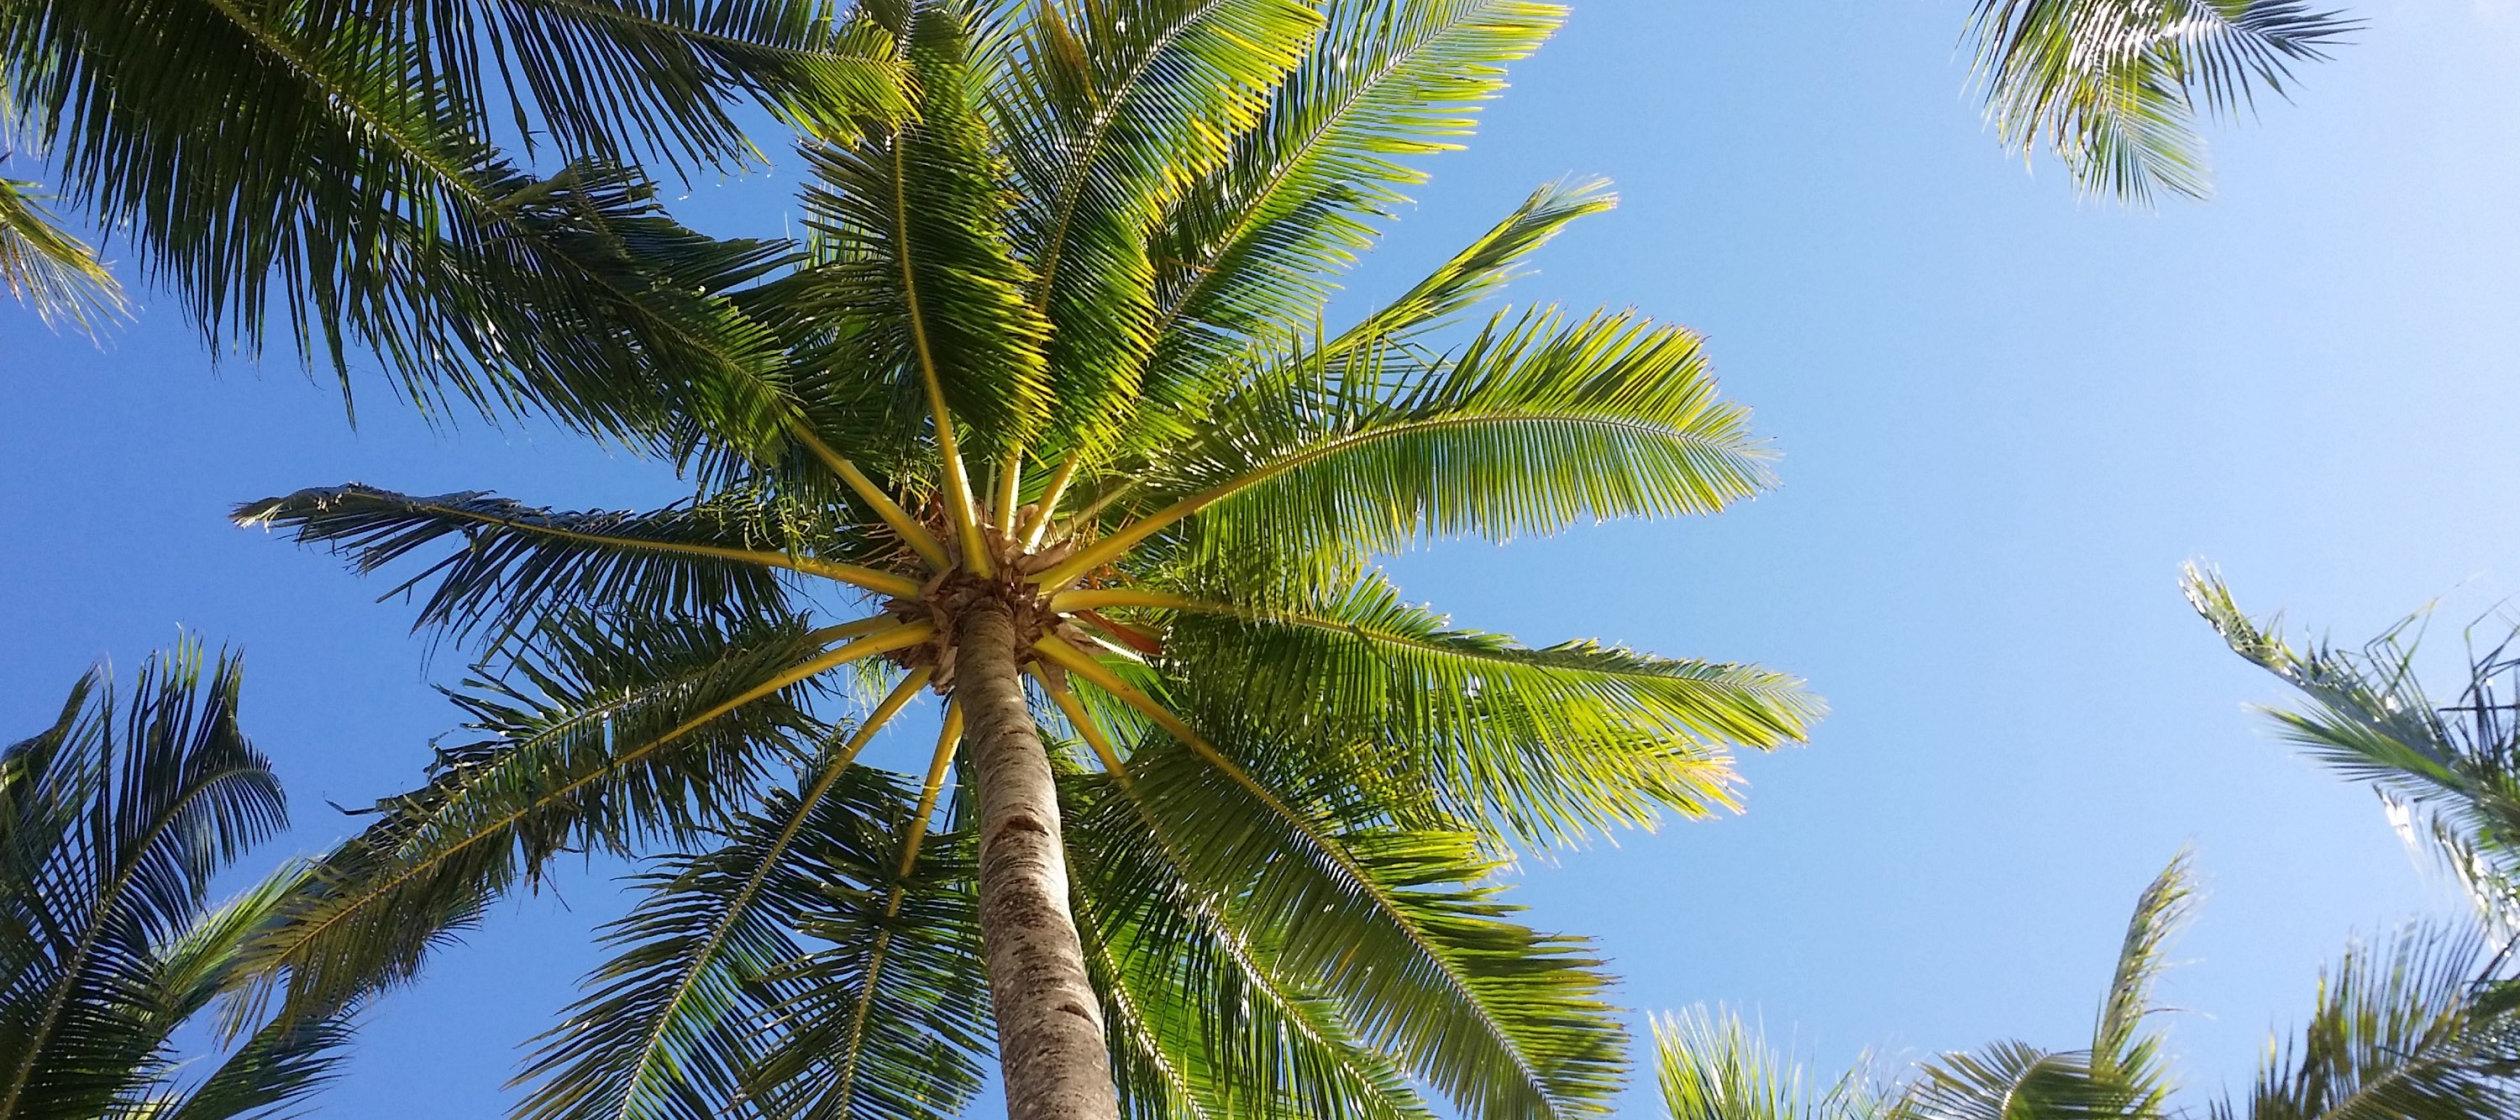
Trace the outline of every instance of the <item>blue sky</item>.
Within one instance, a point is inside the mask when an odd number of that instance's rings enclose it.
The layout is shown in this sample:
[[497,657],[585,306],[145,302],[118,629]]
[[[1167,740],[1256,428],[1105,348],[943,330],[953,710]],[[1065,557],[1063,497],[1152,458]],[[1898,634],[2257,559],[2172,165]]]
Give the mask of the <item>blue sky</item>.
[[[1536,643],[1589,635],[1666,653],[1756,660],[1807,676],[1836,708],[1807,748],[1748,761],[1749,813],[1531,861],[1518,894],[1537,925],[1597,936],[1638,1013],[1712,1001],[1741,1006],[1828,1068],[1871,1048],[1892,1062],[2002,1037],[2079,1045],[2135,892],[2182,846],[2192,846],[2209,890],[2164,993],[2194,1092],[2242,1084],[2270,1028],[2299,1022],[2317,970],[2349,940],[2452,905],[2419,877],[2371,802],[2272,743],[2242,705],[2283,698],[2273,681],[2224,652],[2175,591],[2182,559],[2218,561],[2244,600],[2357,640],[2437,597],[2449,657],[2457,626],[2520,591],[2520,528],[2507,499],[2520,470],[2520,6],[2505,0],[2358,3],[2370,29],[2259,122],[2213,130],[2220,197],[2143,214],[2078,200],[2053,166],[2026,173],[1980,130],[1954,49],[1965,2],[1599,3],[1517,76],[1471,152],[1451,157],[1356,283],[1360,295],[1406,282],[1538,183],[1573,171],[1615,178],[1624,205],[1563,237],[1515,299],[1632,306],[1706,330],[1719,371],[1784,452],[1782,489],[1714,520],[1588,527],[1550,540],[1437,546],[1393,561],[1408,594]],[[667,471],[536,430],[427,430],[368,380],[356,431],[330,385],[281,362],[216,366],[163,299],[102,349],[0,313],[0,361],[18,386],[0,495],[10,539],[0,558],[0,709],[30,731],[94,658],[130,665],[186,626],[249,651],[248,723],[293,790],[299,827],[258,858],[316,851],[357,826],[323,803],[361,804],[410,783],[454,714],[428,690],[462,665],[405,633],[410,611],[325,558],[225,524],[232,502],[347,479],[421,492],[481,488],[564,507],[653,505],[683,492]],[[497,1115],[522,1041],[546,1025],[595,957],[585,931],[625,905],[601,867],[510,905],[375,1015],[351,1070],[317,1116]],[[779,229],[789,186],[776,176],[695,188],[682,213],[723,233]]]

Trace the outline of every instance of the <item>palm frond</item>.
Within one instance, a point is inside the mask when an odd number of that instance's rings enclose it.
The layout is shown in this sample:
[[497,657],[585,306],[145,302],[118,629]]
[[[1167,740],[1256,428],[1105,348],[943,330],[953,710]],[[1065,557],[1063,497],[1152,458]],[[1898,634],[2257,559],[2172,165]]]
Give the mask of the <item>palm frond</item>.
[[2123,1098],[2092,1077],[2087,1052],[2046,1051],[2018,1041],[2003,1041],[1969,1052],[1952,1052],[1924,1065],[1890,1112],[1894,1120],[2126,1120]]
[[497,641],[553,614],[581,610],[649,618],[734,619],[778,611],[785,598],[777,577],[783,571],[869,575],[860,565],[808,555],[808,543],[854,538],[807,522],[817,511],[741,493],[646,513],[610,511],[554,512],[475,491],[416,497],[354,484],[305,490],[238,506],[236,522],[288,530],[299,543],[328,546],[364,575],[451,542],[458,547],[385,592],[386,598],[427,590],[415,626],[444,626],[458,639],[484,630]]
[[1018,215],[1019,240],[1035,271],[1033,302],[1053,325],[1048,356],[1056,387],[1058,435],[1088,451],[1108,441],[1137,394],[1138,374],[1154,338],[1156,265],[1149,253],[1150,236],[1181,187],[1222,164],[1236,135],[1259,118],[1277,81],[1299,61],[1320,25],[1316,7],[1302,0],[1127,0],[1076,8],[1048,3],[1027,6],[1021,65],[1010,67],[1001,100],[1013,143],[1009,147],[1027,204]]
[[[673,335],[727,330],[693,287],[625,277],[619,250],[667,226],[648,203],[647,183],[620,164],[643,153],[721,162],[750,153],[735,123],[736,102],[770,99],[808,117],[899,114],[898,65],[864,53],[875,42],[837,31],[822,0],[514,0],[484,5],[448,0],[383,7],[340,0],[286,6],[227,0],[149,0],[139,6],[83,0],[43,0],[0,12],[0,65],[10,133],[49,157],[65,201],[134,244],[143,276],[174,288],[206,334],[259,351],[278,312],[301,353],[348,373],[351,347],[374,352],[415,401],[548,410],[577,425],[622,435],[623,405],[602,399],[590,350],[619,360],[623,330],[677,362],[731,347]],[[523,174],[487,149],[496,117],[530,137],[547,131],[576,166],[547,183]],[[610,329],[579,330],[592,317]]]
[[430,950],[477,920],[488,905],[563,852],[593,847],[617,851],[646,836],[681,837],[724,814],[727,798],[748,787],[766,758],[797,740],[821,737],[787,672],[819,648],[800,621],[778,616],[718,630],[691,623],[646,623],[619,629],[577,619],[549,623],[505,678],[479,679],[455,695],[478,739],[438,749],[425,786],[376,803],[377,822],[320,860],[279,921],[247,947],[250,1003],[283,991],[285,1021],[326,1015],[412,976]]
[[1174,451],[1129,488],[1115,529],[1042,575],[1047,585],[1081,577],[1171,527],[1191,562],[1230,565],[1240,557],[1338,556],[1344,550],[1397,550],[1425,536],[1479,535],[1494,540],[1559,530],[1584,519],[1712,513],[1769,486],[1768,451],[1749,431],[1747,409],[1719,398],[1694,333],[1625,315],[1597,315],[1571,324],[1550,313],[1497,318],[1459,353],[1425,369],[1390,352],[1331,361],[1300,359],[1299,370],[1219,402],[1205,439]]
[[[756,154],[734,112],[749,104],[769,108],[796,125],[829,129],[900,119],[908,113],[904,75],[871,27],[844,19],[848,5],[830,0],[505,0],[489,5],[415,4],[398,7],[363,31],[448,44],[430,58],[460,99],[487,113],[495,92],[503,92],[521,117],[547,133],[563,152],[674,163],[736,161]],[[454,46],[486,43],[507,88],[493,91],[475,51]]]
[[2114,974],[2096,1023],[2089,1064],[2095,1081],[2116,1086],[2125,1098],[2128,1115],[2153,1116],[2163,1112],[2172,1088],[2161,1037],[2147,1028],[2146,1020],[2158,1012],[2151,989],[2167,962],[2164,956],[2168,942],[2191,917],[2194,899],[2190,858],[2183,852],[2143,892],[2131,917]]
[[981,1084],[979,1060],[988,1045],[988,1003],[974,898],[969,886],[975,858],[973,837],[959,830],[929,837],[914,849],[918,808],[907,785],[892,785],[881,814],[853,816],[819,837],[837,874],[826,880],[816,905],[804,914],[798,931],[821,946],[764,977],[766,1026],[746,1041],[761,1051],[749,1074],[747,1093],[767,1115],[829,1117],[839,1120],[940,1120],[957,1115]]
[[1539,934],[1512,922],[1475,835],[1348,826],[1275,796],[1260,796],[1245,781],[1187,750],[1158,743],[1141,743],[1131,755],[1131,783],[1147,813],[1171,836],[1199,838],[1179,845],[1186,880],[1209,900],[1238,915],[1240,929],[1266,929],[1283,949],[1282,969],[1333,1000],[1355,1037],[1445,1094],[1465,1117],[1587,1116],[1603,1110],[1620,1081],[1623,1032],[1598,995],[1607,983],[1580,939]]
[[0,840],[18,894],[7,903],[12,939],[30,939],[10,954],[16,966],[0,994],[0,1116],[60,1117],[101,1115],[115,1099],[151,1083],[159,1051],[180,1020],[171,1015],[167,955],[204,909],[209,878],[224,864],[285,825],[284,804],[266,758],[245,738],[236,721],[242,663],[224,652],[205,664],[201,647],[189,642],[144,664],[127,706],[105,679],[73,692],[73,705],[51,731],[8,748],[11,794]]
[[0,177],[0,284],[49,326],[67,325],[95,336],[108,321],[127,313],[127,303],[117,281],[89,245],[58,226],[58,218],[46,207],[35,183]]
[[1768,748],[1801,738],[1821,707],[1798,681],[1756,667],[1667,659],[1582,641],[1533,650],[1499,635],[1456,629],[1424,608],[1403,602],[1388,581],[1374,575],[1333,597],[1285,608],[1242,608],[1194,599],[1177,600],[1164,633],[1163,667],[1183,702],[1217,720],[1251,721],[1233,713],[1265,713],[1250,733],[1273,742],[1360,750],[1385,777],[1428,789],[1448,814],[1521,841],[1569,840],[1615,825],[1651,825],[1665,810],[1698,817],[1734,807],[1735,778],[1723,744]]
[[1396,298],[1341,333],[1336,349],[1358,346],[1376,346],[1418,335],[1501,291],[1510,282],[1519,277],[1527,260],[1573,221],[1612,209],[1617,203],[1606,179],[1569,180],[1551,183],[1534,191],[1512,212]]
[[1391,1056],[1356,1039],[1336,1001],[1286,969],[1279,931],[1238,916],[1229,899],[1198,886],[1190,863],[1197,840],[1169,832],[1166,821],[1143,805],[1127,771],[1100,779],[1072,778],[1064,791],[1078,885],[1073,894],[1080,932],[1111,1029],[1112,1058],[1126,1112],[1147,1119],[1176,1116],[1309,1118],[1313,1120],[1432,1120],[1414,1088]]
[[1146,393],[1170,414],[1210,392],[1219,364],[1230,362],[1250,339],[1285,340],[1315,321],[1331,290],[1331,276],[1353,262],[1425,172],[1404,161],[1457,147],[1474,127],[1478,105],[1503,89],[1504,66],[1533,52],[1563,19],[1564,8],[1528,0],[1334,0],[1324,6],[1324,29],[1301,64],[1279,85],[1261,122],[1237,139],[1227,164],[1193,185],[1172,209],[1154,249],[1160,289]]
[[2321,59],[2361,24],[2303,0],[1977,0],[1967,34],[1974,41],[1975,71],[1986,87],[1987,115],[2003,144],[2028,156],[2044,143],[2057,155],[2081,188],[2141,203],[2161,189],[2202,198],[2210,189],[2195,121],[2200,114],[2230,116],[2252,106],[2258,90],[2287,94],[2294,65]]
[[[1051,388],[1043,354],[1048,328],[1026,297],[1033,276],[1009,245],[1005,158],[983,104],[970,19],[960,4],[923,0],[904,5],[893,34],[917,84],[916,120],[851,141],[808,144],[812,180],[803,194],[808,226],[818,240],[818,264],[800,282],[789,313],[828,322],[835,337],[822,392],[850,391],[845,378],[866,382],[855,393],[909,407],[897,417],[925,416],[944,425],[931,435],[947,444],[963,436],[984,456],[1023,445],[1048,417]],[[893,439],[914,443],[915,424],[893,423]]]
[[[709,853],[668,858],[659,869],[640,876],[647,893],[636,910],[607,929],[605,939],[618,953],[588,980],[589,993],[546,1035],[520,1080],[536,1083],[519,1115],[542,1120],[584,1117],[703,1120],[741,1108],[767,1055],[792,1033],[798,1007],[782,1004],[771,978],[794,988],[793,974],[816,952],[796,931],[828,920],[837,893],[871,896],[888,876],[886,830],[906,815],[909,800],[894,780],[854,766],[836,743],[793,791],[776,792],[737,817],[724,844]],[[918,1069],[916,1080],[861,1089],[870,1100],[908,1101],[936,1088],[927,1078],[929,1054],[922,1052],[860,1063],[869,1080]],[[952,1041],[959,1053],[971,1050],[963,1022],[931,1012],[916,1022],[892,1025],[882,1040],[920,1034]]]
[[[209,1071],[147,1114],[180,1120],[217,1120],[266,1115],[290,1107],[335,1080],[348,1057],[353,1022],[360,1009],[355,1004],[334,1015],[293,1022],[268,1022],[258,1025],[224,1053],[216,1055]],[[204,1010],[237,982],[242,950],[305,884],[307,866],[294,860],[197,922],[163,951],[163,1017],[171,1026]]]

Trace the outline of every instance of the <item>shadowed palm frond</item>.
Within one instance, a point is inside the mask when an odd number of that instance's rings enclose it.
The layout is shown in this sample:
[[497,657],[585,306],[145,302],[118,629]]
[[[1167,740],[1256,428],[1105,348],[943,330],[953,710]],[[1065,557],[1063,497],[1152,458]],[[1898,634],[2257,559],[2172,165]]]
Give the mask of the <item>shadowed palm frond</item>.
[[1402,832],[1370,825],[1348,825],[1255,791],[1244,781],[1176,747],[1142,745],[1130,757],[1131,794],[1150,824],[1167,836],[1185,883],[1243,931],[1266,930],[1293,989],[1323,992],[1358,1040],[1446,1095],[1467,1117],[1576,1116],[1598,1113],[1620,1082],[1622,1031],[1599,996],[1606,982],[1580,939],[1537,934],[1512,922],[1473,833]]
[[2306,0],[1978,0],[1969,23],[1976,74],[1985,84],[1988,117],[2005,146],[2028,156],[2043,144],[2056,154],[2082,189],[2145,204],[2158,189],[2201,198],[2210,190],[2196,119],[2201,115],[2231,116],[2253,105],[2258,90],[2287,94],[2295,64],[2320,60],[2361,24]]
[[101,1116],[130,1101],[183,1099],[188,1117],[215,1120],[294,1101],[321,1082],[338,1056],[344,1025],[337,1019],[311,1034],[255,1038],[228,1053],[197,1089],[181,1094],[172,1035],[205,1008],[231,976],[238,941],[296,884],[285,872],[222,908],[206,904],[211,876],[286,823],[277,779],[237,724],[242,662],[226,653],[211,657],[190,641],[145,663],[126,704],[101,669],[76,687],[54,726],[0,754],[0,938],[0,1115],[46,1120]]
[[[793,312],[836,322],[845,344],[833,357],[854,377],[891,383],[893,397],[915,402],[913,415],[946,425],[929,438],[968,438],[981,455],[1020,445],[1048,418],[1051,391],[1043,353],[1049,327],[1026,298],[1033,274],[1008,245],[1009,199],[1001,184],[1007,173],[996,126],[984,109],[969,17],[958,4],[907,4],[893,33],[918,87],[915,121],[852,141],[808,144],[812,180],[803,194],[809,228],[819,241],[819,261]],[[893,428],[904,446],[917,442],[916,428],[904,423]]]
[[[905,919],[880,916],[900,844],[890,826],[906,819],[914,799],[886,775],[856,767],[836,748],[805,774],[800,790],[774,792],[738,816],[724,845],[707,853],[669,858],[641,878],[647,894],[637,909],[606,931],[618,954],[588,980],[589,993],[544,1040],[520,1080],[536,1083],[519,1115],[540,1120],[586,1117],[703,1120],[743,1108],[748,1099],[820,1098],[820,1116],[947,1116],[978,1084],[972,1023],[979,1005],[971,974],[917,959],[938,950],[902,943],[891,951],[882,1020],[855,1040],[859,1053],[838,1044],[791,1069],[773,1067],[846,1033],[848,995],[864,987],[840,982],[824,950],[800,934],[857,936]],[[949,921],[932,900],[908,916],[931,945],[967,927],[968,915]],[[852,1065],[856,1085],[835,1091],[839,1065]]]
[[748,1076],[746,1093],[769,1115],[827,1117],[843,1120],[939,1120],[958,1115],[982,1084],[979,1060],[988,1049],[990,1017],[973,895],[974,837],[958,829],[931,835],[918,825],[922,803],[909,786],[867,780],[887,791],[883,802],[863,812],[833,816],[820,849],[836,871],[797,928],[819,948],[771,971],[760,983],[766,1020],[747,1042],[761,1051]]
[[427,589],[415,626],[443,626],[459,639],[484,631],[494,644],[554,613],[575,611],[653,619],[738,619],[780,610],[785,595],[776,577],[782,572],[851,569],[857,566],[807,554],[808,543],[851,538],[803,522],[817,512],[742,492],[646,513],[611,511],[556,512],[477,492],[415,497],[353,484],[311,490],[240,505],[233,515],[238,524],[289,530],[300,543],[325,545],[364,575],[450,542],[455,550],[393,587],[381,599]]
[[1139,1117],[1225,1116],[1432,1120],[1416,1090],[1387,1053],[1364,1045],[1353,1035],[1337,1002],[1285,967],[1277,930],[1239,918],[1229,901],[1195,885],[1189,837],[1180,836],[1144,804],[1124,764],[1098,777],[1072,777],[1061,799],[1077,836],[1079,926],[1113,1032],[1111,1043],[1124,1109]]
[[[301,353],[348,373],[351,347],[375,353],[415,400],[546,410],[579,425],[612,432],[623,418],[617,404],[594,399],[592,366],[570,363],[601,340],[570,335],[589,316],[621,321],[624,302],[698,328],[691,289],[621,283],[619,264],[572,237],[643,236],[646,181],[619,166],[641,155],[726,164],[751,153],[735,122],[740,103],[773,103],[810,119],[897,116],[903,108],[896,64],[866,52],[880,43],[836,28],[822,0],[732,3],[643,0],[443,0],[386,7],[335,0],[289,6],[231,0],[39,0],[0,12],[0,99],[11,138],[46,157],[65,202],[132,243],[143,275],[176,291],[207,335],[259,351],[278,316]],[[494,128],[548,136],[573,169],[547,181],[528,176],[488,150]],[[691,357],[650,337],[661,356]]]
[[254,1000],[284,991],[283,1019],[325,1015],[415,974],[429,950],[474,922],[499,893],[537,876],[554,855],[593,847],[619,851],[642,839],[687,837],[727,811],[728,800],[749,787],[766,761],[797,740],[821,737],[786,673],[821,647],[794,619],[772,617],[718,629],[687,623],[613,627],[575,619],[548,623],[504,679],[479,679],[454,696],[479,739],[439,749],[426,786],[376,803],[377,822],[313,865],[307,888],[248,950]]
[[[180,1120],[206,1120],[269,1115],[332,1083],[347,1062],[353,1022],[362,1008],[355,1003],[335,1014],[296,1022],[229,1023],[242,1034],[225,1054],[216,1056],[210,1070],[180,1092],[163,1097],[163,1115]],[[200,1013],[237,984],[244,946],[276,916],[305,882],[306,865],[293,861],[243,894],[205,916],[165,951],[165,1020],[173,1025]]]

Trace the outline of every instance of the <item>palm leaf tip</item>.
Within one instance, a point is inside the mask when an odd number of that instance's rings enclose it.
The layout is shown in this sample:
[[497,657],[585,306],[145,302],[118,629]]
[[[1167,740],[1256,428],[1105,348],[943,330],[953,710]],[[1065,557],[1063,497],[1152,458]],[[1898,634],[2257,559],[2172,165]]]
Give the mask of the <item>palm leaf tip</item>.
[[1652,1018],[1655,1044],[1656,1078],[1667,1115],[1673,1120],[1879,1120],[1885,1111],[1870,1089],[1863,1062],[1825,1086],[1814,1083],[1800,1063],[1774,1049],[1757,1027],[1748,1024],[1735,1012],[1702,1006]]
[[48,326],[69,326],[95,337],[108,321],[128,314],[128,302],[119,283],[92,247],[59,226],[57,217],[46,207],[35,183],[0,178],[0,282]]

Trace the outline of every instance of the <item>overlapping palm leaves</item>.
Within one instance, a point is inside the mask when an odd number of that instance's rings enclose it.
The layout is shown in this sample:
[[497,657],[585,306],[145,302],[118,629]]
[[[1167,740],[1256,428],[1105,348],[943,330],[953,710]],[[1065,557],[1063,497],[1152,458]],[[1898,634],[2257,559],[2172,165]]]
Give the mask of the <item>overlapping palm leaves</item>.
[[299,873],[289,869],[222,906],[207,905],[208,881],[240,852],[283,826],[283,800],[266,761],[237,728],[239,662],[187,645],[146,663],[126,704],[102,671],[79,682],[51,727],[0,752],[0,1115],[14,1120],[165,1117],[199,1120],[268,1115],[328,1080],[341,1054],[347,1010],[285,1022],[244,1023],[240,1039],[206,1063],[182,1060],[173,1036],[237,980],[241,947],[280,910]]
[[[1075,908],[1127,1107],[1140,1116],[1416,1116],[1428,1085],[1473,1117],[1598,1112],[1619,1080],[1621,1036],[1583,943],[1522,929],[1491,880],[1511,848],[1730,804],[1728,747],[1794,740],[1818,707],[1794,680],[1748,666],[1670,659],[1582,642],[1533,649],[1400,602],[1370,557],[1432,536],[1544,534],[1587,519],[1713,512],[1764,487],[1766,454],[1739,407],[1717,398],[1695,335],[1633,316],[1521,311],[1455,323],[1568,221],[1608,205],[1594,184],[1547,187],[1404,296],[1337,331],[1319,322],[1331,280],[1418,173],[1403,157],[1447,147],[1559,14],[1523,0],[1144,0],[1082,7],[891,1],[849,26],[909,70],[913,120],[858,119],[810,141],[809,245],[792,268],[752,276],[767,250],[673,235],[623,265],[757,282],[646,285],[685,292],[708,332],[629,368],[575,350],[545,396],[608,402],[680,453],[703,493],[657,513],[554,513],[475,493],[415,498],[357,485],[304,491],[238,511],[374,568],[412,557],[425,617],[495,651],[467,696],[482,733],[334,858],[258,954],[287,1008],[315,1015],[418,967],[427,949],[563,850],[685,847],[614,937],[620,952],[530,1070],[530,1116],[701,1116],[740,1102],[776,1115],[930,1116],[959,1106],[984,1040],[952,707],[925,780],[869,776],[857,752],[922,691],[954,695],[953,617],[980,598],[1017,617],[1037,716],[1056,740]],[[836,694],[872,680],[885,699],[861,720],[825,723]],[[820,616],[853,598],[872,600],[864,618]],[[561,308],[601,326],[619,306]]]
[[1968,25],[1976,75],[1985,84],[1986,113],[2003,144],[2028,157],[2043,145],[2059,158],[2080,188],[2141,203],[2163,190],[2199,198],[2210,192],[2210,177],[2196,123],[2201,116],[2232,116],[2253,107],[2259,92],[2286,96],[2297,64],[2320,60],[2360,23],[2306,0],[1977,0]]
[[[567,420],[619,429],[600,399],[543,400],[573,350],[624,362],[706,326],[686,286],[657,290],[629,281],[625,259],[661,228],[637,159],[722,165],[751,155],[737,115],[765,104],[797,121],[832,122],[901,111],[899,67],[850,34],[823,0],[432,0],[428,2],[216,0],[32,0],[0,7],[0,125],[10,150],[37,156],[63,203],[135,250],[143,276],[174,291],[213,340],[260,349],[269,321],[284,321],[305,356],[347,370],[355,351],[366,351],[422,401],[465,400],[496,410],[539,406]],[[579,321],[546,322],[518,312],[522,300],[544,311],[611,302],[610,334],[578,337]],[[567,164],[553,175],[529,172],[492,147],[504,133]]]
[[1802,1074],[1729,1015],[1699,1011],[1656,1024],[1665,1105],[1674,1120],[2136,1120],[2197,1116],[2220,1120],[2467,1120],[2512,1115],[2520,1106],[2520,981],[2508,956],[2473,930],[2418,926],[2380,944],[2354,946],[2320,982],[2308,1023],[2294,1039],[2273,1046],[2247,1093],[2191,1109],[2172,1100],[2174,1086],[2151,992],[2169,938],[2192,909],[2190,876],[2183,856],[2150,885],[2139,900],[2088,1048],[2053,1051],[2015,1040],[1941,1056],[1889,1087],[1874,1086],[1860,1067],[1817,1096],[1804,1088]]

